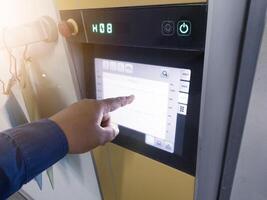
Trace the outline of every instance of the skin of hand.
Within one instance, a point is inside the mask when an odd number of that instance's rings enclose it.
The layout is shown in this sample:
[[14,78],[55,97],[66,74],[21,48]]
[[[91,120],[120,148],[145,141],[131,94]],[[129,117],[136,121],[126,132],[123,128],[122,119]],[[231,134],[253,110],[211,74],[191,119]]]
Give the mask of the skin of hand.
[[118,128],[114,127],[111,121],[109,114],[111,112],[133,102],[135,96],[131,95],[131,96],[112,98],[101,100],[85,99],[73,104],[54,115],[49,119],[53,121],[62,129],[66,136],[68,142],[69,148],[69,153],[74,154],[85,153],[100,145],[103,145],[108,142],[114,139],[118,133]]

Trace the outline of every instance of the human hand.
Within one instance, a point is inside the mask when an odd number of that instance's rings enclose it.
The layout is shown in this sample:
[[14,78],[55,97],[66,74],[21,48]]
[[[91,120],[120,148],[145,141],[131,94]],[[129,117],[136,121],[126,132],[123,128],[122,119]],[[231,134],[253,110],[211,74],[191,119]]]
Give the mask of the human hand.
[[66,136],[68,142],[69,148],[69,153],[75,154],[80,153],[84,153],[91,150],[99,145],[103,145],[108,142],[114,139],[118,133],[118,129],[111,124],[110,119],[109,113],[119,108],[131,103],[134,99],[133,95],[126,97],[120,97],[101,100],[84,99],[73,104],[65,109],[54,115],[50,119],[53,121],[63,130]]

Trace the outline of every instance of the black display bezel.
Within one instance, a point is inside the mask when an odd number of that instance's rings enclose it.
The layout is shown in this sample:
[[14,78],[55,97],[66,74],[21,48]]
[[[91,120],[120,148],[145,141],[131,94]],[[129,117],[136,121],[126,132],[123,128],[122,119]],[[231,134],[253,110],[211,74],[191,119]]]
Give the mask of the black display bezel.
[[[146,144],[145,141],[145,135],[124,127],[120,127],[120,135],[112,142],[141,154],[166,164],[172,167],[193,175],[195,174],[196,158],[198,134],[198,130],[200,106],[203,63],[204,53],[202,52],[190,52],[144,48],[124,47],[100,45],[84,45],[84,50],[86,61],[85,74],[87,93],[88,98],[96,98],[95,85],[94,58],[99,58],[117,60],[131,62],[164,66],[191,69],[191,76],[187,116],[179,115],[177,118],[177,123],[175,149],[175,153],[171,153]],[[184,121],[184,132],[179,127],[180,121]]]

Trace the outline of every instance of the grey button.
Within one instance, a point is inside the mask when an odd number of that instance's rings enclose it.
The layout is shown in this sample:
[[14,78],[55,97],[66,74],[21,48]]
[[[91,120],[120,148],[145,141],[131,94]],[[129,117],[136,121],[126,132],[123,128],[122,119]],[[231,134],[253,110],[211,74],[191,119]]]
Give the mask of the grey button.
[[175,25],[174,21],[168,20],[166,20],[162,22],[161,29],[162,29],[161,31],[162,35],[166,36],[170,36],[174,35],[175,31]]

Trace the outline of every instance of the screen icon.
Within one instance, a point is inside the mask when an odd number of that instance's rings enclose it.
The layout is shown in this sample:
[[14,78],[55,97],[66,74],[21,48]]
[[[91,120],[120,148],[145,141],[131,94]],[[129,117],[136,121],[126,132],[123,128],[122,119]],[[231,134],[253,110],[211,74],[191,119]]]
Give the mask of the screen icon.
[[161,75],[162,78],[168,78],[169,74],[168,76],[168,71],[166,70],[162,70]]
[[174,35],[175,31],[175,25],[174,21],[168,20],[166,20],[162,22],[162,27],[161,25],[162,31],[162,35],[166,36],[170,36]]
[[133,73],[133,65],[128,63],[126,63],[124,69],[126,73],[131,74]]
[[177,28],[177,32],[179,36],[190,36],[191,34],[191,22],[187,20],[180,20],[179,22],[178,20]]
[[187,105],[183,104],[178,104],[178,114],[185,115],[187,114]]

